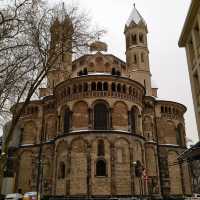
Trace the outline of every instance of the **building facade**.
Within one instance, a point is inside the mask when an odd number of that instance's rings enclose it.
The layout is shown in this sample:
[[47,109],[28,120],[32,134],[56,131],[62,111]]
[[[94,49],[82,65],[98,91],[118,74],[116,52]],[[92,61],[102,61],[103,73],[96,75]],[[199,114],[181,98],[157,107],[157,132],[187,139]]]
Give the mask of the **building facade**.
[[[39,183],[43,195],[74,197],[105,197],[153,196],[159,198],[163,196],[182,196],[191,194],[190,174],[187,165],[178,162],[177,157],[186,149],[184,115],[186,107],[179,103],[170,101],[156,100],[157,89],[151,87],[151,75],[149,63],[149,53],[147,41],[147,35],[148,31],[146,23],[135,7],[125,25],[126,51],[126,63],[112,54],[106,54],[107,44],[98,41],[91,44],[91,52],[77,59],[72,62],[72,55],[68,53],[62,63],[55,67],[49,72],[47,88],[40,88],[42,100],[32,101],[25,110],[20,120],[20,143],[15,152],[17,159],[14,166],[15,190],[22,189],[23,192],[35,191]],[[52,27],[52,44],[60,42],[54,38],[54,27],[57,35],[64,23],[57,20]],[[40,177],[38,181],[38,162],[41,166]],[[58,44],[51,47],[57,49]]]
[[[184,47],[186,51],[187,58],[188,64],[188,69],[189,73],[192,92],[193,98],[194,108],[196,116],[196,119],[199,136],[200,138],[200,72],[199,68],[200,62],[200,1],[198,0],[192,0],[191,3],[187,17],[180,37],[179,44],[180,47]],[[200,193],[200,150],[199,148],[200,144],[199,142],[191,148],[182,155],[181,155],[180,159],[189,162],[191,167],[192,183],[192,189],[193,193]]]
[[180,47],[185,47],[187,56],[189,74],[192,92],[195,111],[197,124],[198,132],[200,135],[200,73],[199,69],[200,59],[200,4],[199,0],[191,0],[191,4],[185,23],[180,37],[179,44]]

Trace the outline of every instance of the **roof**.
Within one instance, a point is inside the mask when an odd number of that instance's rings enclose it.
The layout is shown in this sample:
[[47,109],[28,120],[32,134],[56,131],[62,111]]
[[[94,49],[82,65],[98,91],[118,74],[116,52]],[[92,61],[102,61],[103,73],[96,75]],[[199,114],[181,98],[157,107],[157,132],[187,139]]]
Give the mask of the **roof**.
[[178,43],[180,47],[185,47],[188,37],[189,34],[194,24],[196,15],[197,15],[198,11],[200,7],[200,1],[198,0],[192,0],[187,16],[185,21],[181,35],[179,41],[179,43]]
[[134,3],[134,7],[126,23],[126,26],[128,26],[133,22],[138,25],[140,23],[144,23],[142,24],[146,25],[146,23],[142,16],[141,15],[138,11],[135,6],[135,5]]

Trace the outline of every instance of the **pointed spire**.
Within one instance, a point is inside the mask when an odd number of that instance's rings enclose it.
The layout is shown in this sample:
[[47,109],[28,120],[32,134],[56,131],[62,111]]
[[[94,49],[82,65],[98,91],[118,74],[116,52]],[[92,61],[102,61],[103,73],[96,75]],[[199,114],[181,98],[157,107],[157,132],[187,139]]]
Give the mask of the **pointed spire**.
[[146,22],[145,21],[141,15],[136,8],[136,6],[134,2],[134,7],[130,15],[126,24],[126,26],[129,26],[132,22],[138,25],[139,23],[143,23],[146,27]]

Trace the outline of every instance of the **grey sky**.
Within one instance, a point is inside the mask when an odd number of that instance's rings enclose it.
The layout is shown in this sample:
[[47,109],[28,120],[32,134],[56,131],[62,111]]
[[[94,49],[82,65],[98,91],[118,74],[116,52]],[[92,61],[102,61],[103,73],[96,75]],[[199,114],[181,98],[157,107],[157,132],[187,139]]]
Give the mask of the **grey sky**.
[[[187,106],[188,110],[185,116],[186,122],[187,136],[195,141],[198,140],[195,117],[194,114],[189,78],[187,67],[186,57],[184,49],[179,49],[177,44],[189,6],[190,0],[134,0],[136,1],[129,0],[76,0],[75,3],[78,3],[81,8],[89,12],[89,14],[92,19],[93,24],[97,24],[107,30],[107,34],[101,39],[107,43],[109,47],[109,52],[125,60],[125,40],[123,32],[124,30],[124,26],[131,12],[134,2],[137,8],[148,24],[149,34],[148,36],[149,40],[150,60],[151,66],[152,78],[159,88],[159,99],[177,101]],[[49,0],[49,2],[58,2],[58,0]],[[65,0],[67,4],[71,0]]]

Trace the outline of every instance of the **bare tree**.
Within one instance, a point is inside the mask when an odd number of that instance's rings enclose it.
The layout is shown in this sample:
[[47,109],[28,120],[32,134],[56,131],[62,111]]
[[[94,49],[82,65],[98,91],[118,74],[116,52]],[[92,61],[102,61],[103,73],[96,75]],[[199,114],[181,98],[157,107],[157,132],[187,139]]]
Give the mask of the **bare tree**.
[[[78,54],[87,48],[89,43],[105,32],[103,31],[95,31],[90,29],[89,24],[89,20],[86,14],[79,11],[78,7],[67,5],[68,6],[61,5],[51,8],[43,1],[35,0],[11,0],[10,4],[0,9],[0,120],[3,119],[3,124],[10,116],[10,108],[12,107],[13,116],[11,126],[5,141],[3,151],[6,153],[8,149],[8,142],[11,140],[13,131],[19,120],[21,115],[30,101],[35,95],[39,87],[51,69],[60,62],[64,62],[64,54],[69,53]],[[61,37],[55,33],[57,43],[53,43],[52,38],[52,26],[56,25],[56,21],[62,21],[65,25],[62,31]],[[16,106],[19,102],[21,106]]]

